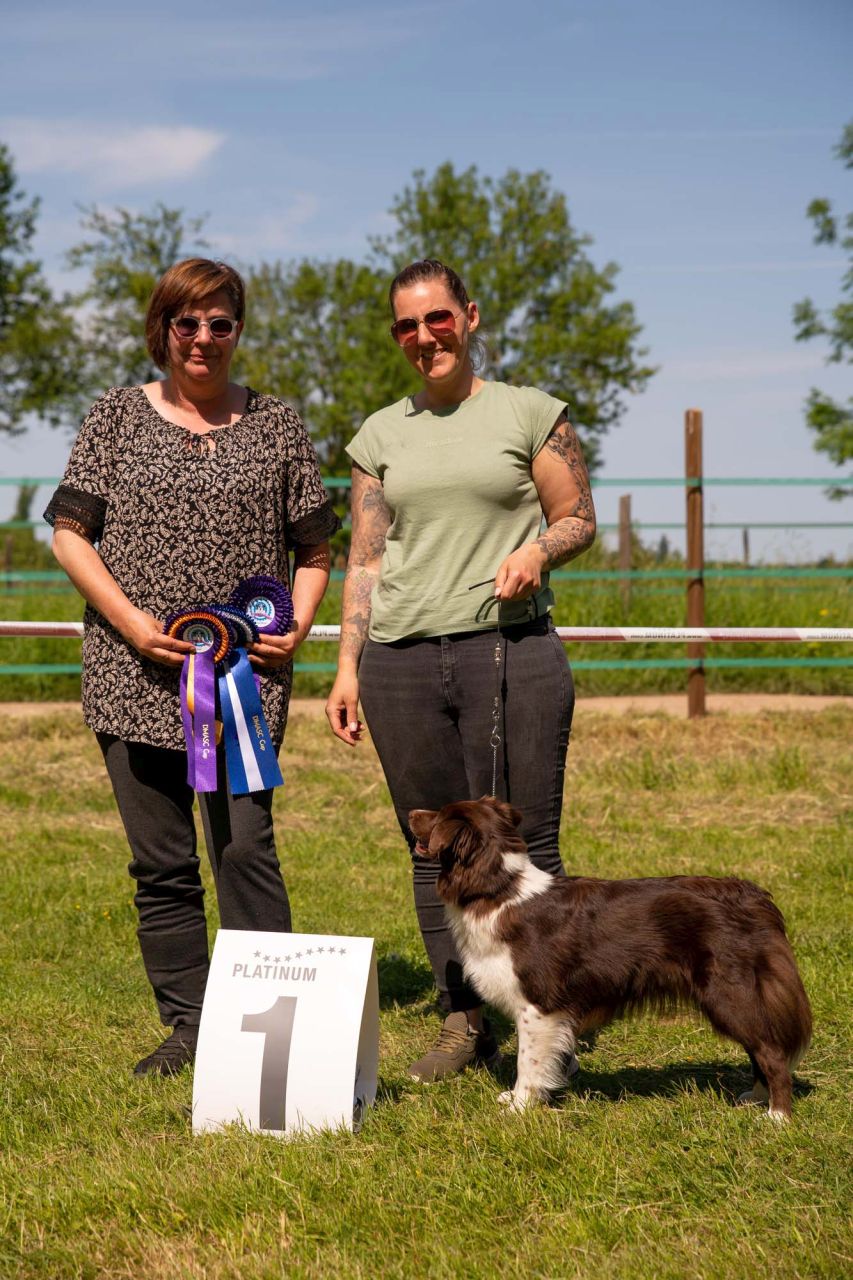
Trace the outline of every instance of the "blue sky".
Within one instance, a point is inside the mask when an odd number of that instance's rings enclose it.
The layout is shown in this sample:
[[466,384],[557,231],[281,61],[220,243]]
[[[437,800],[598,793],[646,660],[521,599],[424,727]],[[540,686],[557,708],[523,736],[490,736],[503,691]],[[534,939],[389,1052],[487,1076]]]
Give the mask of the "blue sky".
[[[678,475],[682,470],[682,411],[691,405],[704,409],[706,474],[828,476],[833,470],[812,448],[800,406],[811,385],[848,395],[850,369],[824,368],[822,346],[794,343],[790,307],[807,294],[823,305],[837,300],[843,265],[840,251],[813,246],[804,208],[813,196],[829,195],[844,212],[853,206],[850,178],[831,152],[853,110],[849,56],[853,41],[853,7],[839,0],[696,4],[683,0],[515,3],[434,0],[430,5],[268,3],[122,6],[81,2],[77,7],[5,1],[0,76],[0,137],[11,146],[22,187],[43,199],[38,247],[52,280],[67,284],[62,253],[79,238],[78,204],[147,208],[157,201],[209,215],[207,237],[222,255],[245,262],[296,256],[363,256],[369,236],[389,227],[387,208],[415,168],[475,164],[486,174],[543,168],[566,194],[575,226],[594,237],[593,258],[620,264],[619,295],[633,300],[658,374],[645,394],[630,399],[622,425],[606,441],[604,476]],[[830,504],[818,489],[716,489],[706,491],[708,520],[850,520],[850,504]],[[21,440],[0,442],[0,475],[60,473],[69,438],[37,427]],[[785,529],[752,535],[753,555],[851,554],[851,532]],[[632,504],[639,520],[683,518],[681,491],[637,489]],[[740,534],[711,533],[710,553],[737,553]],[[602,520],[614,519],[618,490],[600,489],[597,502]]]

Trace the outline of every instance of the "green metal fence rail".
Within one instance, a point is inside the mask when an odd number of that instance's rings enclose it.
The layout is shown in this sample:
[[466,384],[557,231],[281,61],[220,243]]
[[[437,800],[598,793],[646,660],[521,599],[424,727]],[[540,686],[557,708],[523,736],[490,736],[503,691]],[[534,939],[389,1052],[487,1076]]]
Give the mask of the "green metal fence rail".
[[[610,659],[572,659],[573,670],[584,671],[707,670],[741,668],[851,668],[853,657],[769,657],[741,658],[690,656],[684,658]],[[592,487],[632,489],[651,487],[792,487],[853,488],[853,477],[710,477],[692,475],[675,477],[593,477]],[[705,579],[746,581],[763,578],[782,580],[813,579],[851,579],[853,567],[770,566],[730,567],[705,564],[700,572]],[[551,573],[554,581],[615,583],[660,582],[686,583],[696,578],[696,570],[685,567],[641,569],[623,568],[595,570],[567,569]],[[50,570],[0,570],[0,587],[12,592],[37,583],[47,593],[74,590],[63,572]],[[852,521],[744,521],[706,522],[704,529],[853,529]],[[80,663],[19,663],[0,665],[0,676],[80,675]],[[55,487],[61,480],[57,477],[0,477],[0,486]],[[631,530],[685,530],[686,521],[630,522]],[[336,669],[334,662],[296,662],[295,672],[332,674]],[[43,528],[41,520],[0,521],[0,531]],[[348,476],[324,477],[326,488],[344,493],[352,487]],[[620,524],[606,522],[598,527],[605,531],[619,530]],[[331,576],[336,582],[345,578],[344,570],[334,570]],[[679,590],[678,586],[663,586],[659,590]]]

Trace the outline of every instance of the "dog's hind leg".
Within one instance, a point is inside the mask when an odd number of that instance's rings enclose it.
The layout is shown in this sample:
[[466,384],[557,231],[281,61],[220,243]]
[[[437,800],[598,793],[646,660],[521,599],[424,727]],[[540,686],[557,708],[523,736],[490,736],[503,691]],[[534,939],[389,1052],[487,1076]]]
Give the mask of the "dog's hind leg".
[[767,1027],[769,1021],[758,986],[742,988],[734,999],[731,990],[723,983],[708,986],[698,1004],[717,1031],[741,1044],[748,1054],[753,1067],[754,1079],[753,1088],[737,1100],[741,1103],[769,1103],[769,1114],[776,1119],[789,1119],[791,1114],[792,1082],[788,1061],[789,1055],[776,1038],[768,1038],[767,1030],[759,1039],[758,1027]]
[[546,1014],[531,1004],[520,1010],[517,1023],[518,1039],[517,1078],[514,1088],[499,1095],[499,1101],[517,1111],[536,1101],[545,1100],[551,1092],[564,1086],[566,1082],[564,1055],[573,1053],[575,1043],[574,1028],[565,1013]]
[[748,1052],[753,1071],[753,1084],[752,1088],[739,1095],[737,1099],[737,1105],[744,1105],[755,1104],[767,1106],[770,1098],[766,1077],[757,1062],[752,1052]]
[[753,1049],[754,1058],[766,1081],[769,1094],[769,1115],[776,1120],[786,1121],[791,1118],[792,1104],[792,1081],[786,1054],[778,1045],[761,1044]]

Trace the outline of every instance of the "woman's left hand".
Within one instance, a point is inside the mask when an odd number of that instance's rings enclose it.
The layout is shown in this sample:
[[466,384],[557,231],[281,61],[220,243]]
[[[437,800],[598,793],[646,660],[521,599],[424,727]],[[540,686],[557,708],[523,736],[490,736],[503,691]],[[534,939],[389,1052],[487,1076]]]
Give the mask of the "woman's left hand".
[[541,586],[541,576],[544,559],[542,551],[536,543],[527,543],[508,556],[498,568],[495,579],[495,597],[501,600],[508,601],[524,600],[535,594]]
[[293,661],[294,656],[305,637],[301,627],[285,635],[262,635],[258,642],[248,647],[249,660],[256,669],[263,671],[276,670]]

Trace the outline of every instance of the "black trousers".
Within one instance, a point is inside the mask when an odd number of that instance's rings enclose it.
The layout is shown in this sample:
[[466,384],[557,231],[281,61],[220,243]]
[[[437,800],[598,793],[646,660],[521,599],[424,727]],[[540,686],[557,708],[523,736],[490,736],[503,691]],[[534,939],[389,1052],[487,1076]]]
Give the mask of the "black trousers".
[[[129,870],[136,883],[135,903],[138,911],[138,937],[146,969],[164,1025],[193,1025],[199,1022],[208,970],[207,934],[193,810],[194,793],[186,781],[186,756],[183,752],[127,742],[107,734],[97,734],[132,854]],[[291,932],[291,914],[275,848],[272,815],[272,790],[235,797],[223,786],[216,792],[198,796],[205,838],[214,878],[222,928]],[[220,777],[224,776],[224,762],[220,760]]]
[[[475,632],[390,643],[366,642],[358,672],[362,706],[413,861],[413,883],[416,912],[443,1010],[472,1009],[482,1001],[464,979],[461,964],[436,888],[439,864],[416,855],[407,816],[412,808],[435,809],[453,801],[479,797],[492,791],[493,754],[490,744],[495,694],[499,696],[499,746],[496,794],[520,809],[524,817],[520,830],[535,865],[553,874],[564,874],[558,844],[566,756],[574,704],[573,683],[565,651],[548,617],[502,631]],[[495,644],[502,646],[499,685],[496,680]]]

